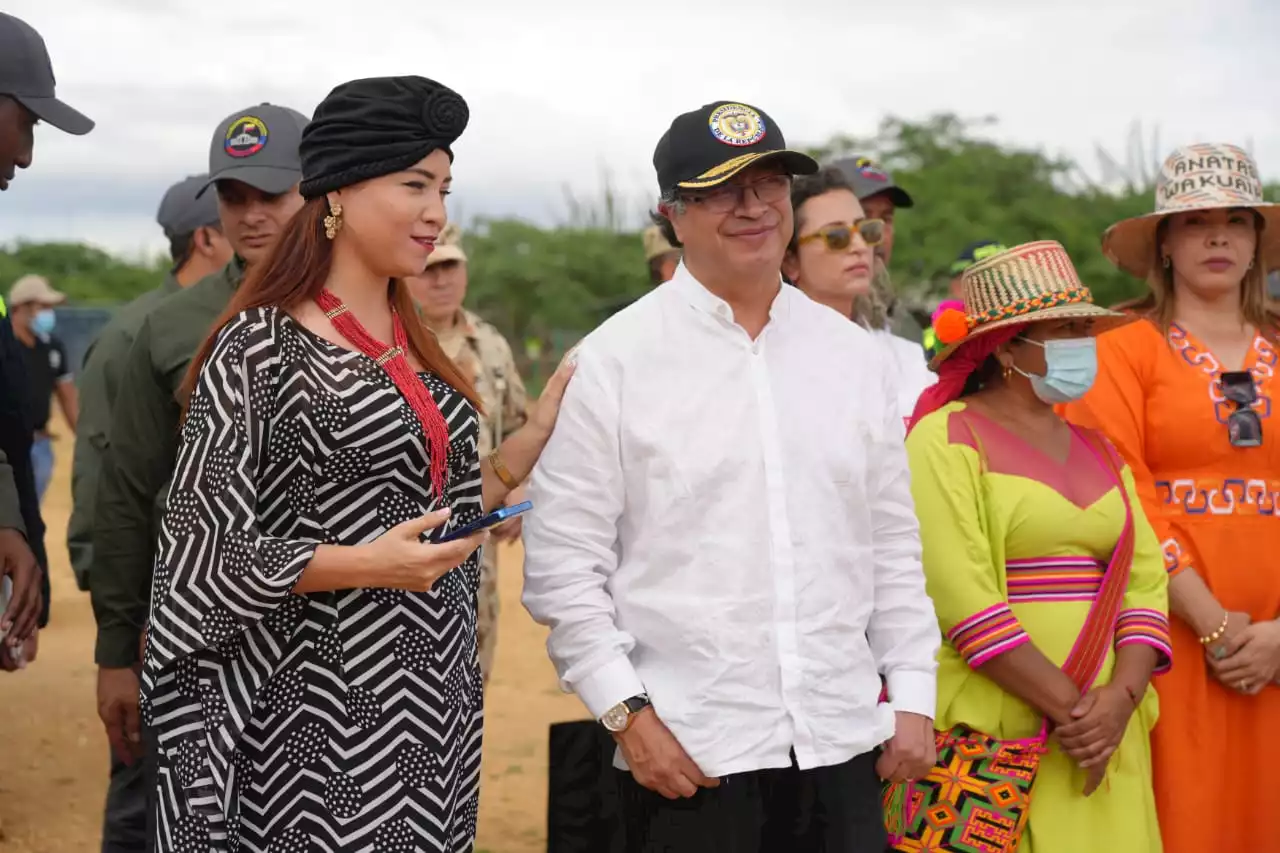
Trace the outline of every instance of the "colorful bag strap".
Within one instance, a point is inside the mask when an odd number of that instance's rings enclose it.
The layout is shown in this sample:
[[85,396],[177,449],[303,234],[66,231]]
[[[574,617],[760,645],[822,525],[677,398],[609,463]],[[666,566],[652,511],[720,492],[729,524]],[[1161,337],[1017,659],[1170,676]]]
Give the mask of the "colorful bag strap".
[[1069,425],[1112,479],[1119,491],[1125,507],[1125,521],[1102,582],[1076,642],[1063,666],[1064,671],[1083,693],[1092,687],[1113,643],[1115,627],[1129,580],[1134,550],[1134,528],[1132,507],[1121,473],[1109,448],[1103,445],[1100,452],[1097,441],[1075,425]]

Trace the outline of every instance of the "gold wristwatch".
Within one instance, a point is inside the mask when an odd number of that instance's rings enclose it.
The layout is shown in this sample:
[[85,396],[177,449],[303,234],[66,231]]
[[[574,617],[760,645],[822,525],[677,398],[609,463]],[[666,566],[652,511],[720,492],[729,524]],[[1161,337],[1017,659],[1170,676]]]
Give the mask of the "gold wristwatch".
[[607,731],[615,734],[625,732],[629,727],[635,715],[645,708],[651,705],[649,697],[645,693],[627,699],[609,708],[599,720]]

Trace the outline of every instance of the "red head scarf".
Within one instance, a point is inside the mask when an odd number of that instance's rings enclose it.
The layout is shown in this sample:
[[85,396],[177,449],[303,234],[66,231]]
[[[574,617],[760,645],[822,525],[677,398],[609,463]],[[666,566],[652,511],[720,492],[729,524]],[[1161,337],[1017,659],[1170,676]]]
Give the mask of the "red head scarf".
[[921,394],[907,426],[908,434],[920,419],[955,400],[960,396],[970,375],[984,364],[999,346],[1013,339],[1025,329],[1027,324],[1016,324],[986,333],[962,344],[938,367],[938,381]]

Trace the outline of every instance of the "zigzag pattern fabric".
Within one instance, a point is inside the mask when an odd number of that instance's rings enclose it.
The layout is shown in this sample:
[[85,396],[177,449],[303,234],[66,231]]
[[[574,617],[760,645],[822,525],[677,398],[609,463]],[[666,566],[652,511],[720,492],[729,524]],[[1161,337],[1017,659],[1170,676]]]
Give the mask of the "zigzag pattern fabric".
[[291,590],[319,544],[356,545],[372,541],[392,527],[447,505],[453,509],[448,529],[479,517],[481,506],[476,414],[466,399],[432,375],[421,376],[449,427],[449,453],[443,501],[430,488],[430,465],[421,424],[384,371],[373,360],[314,336],[277,308],[246,311],[223,330],[191,401],[159,545],[143,679],[143,718],[157,742],[158,790],[157,850],[167,853],[259,853],[471,851],[476,825],[483,711],[475,635],[478,552],[423,594],[374,587],[296,596]]

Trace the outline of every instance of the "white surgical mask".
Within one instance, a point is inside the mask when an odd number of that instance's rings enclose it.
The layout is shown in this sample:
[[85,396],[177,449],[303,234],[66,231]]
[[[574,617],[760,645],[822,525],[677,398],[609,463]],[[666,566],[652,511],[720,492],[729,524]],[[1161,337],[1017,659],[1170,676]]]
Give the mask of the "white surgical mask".
[[1042,347],[1045,353],[1046,371],[1044,376],[1029,374],[1014,366],[1015,371],[1030,380],[1034,392],[1043,402],[1053,405],[1071,402],[1079,399],[1087,393],[1094,383],[1097,373],[1096,338],[1091,337],[1055,339],[1044,342],[1022,339],[1027,343]]

